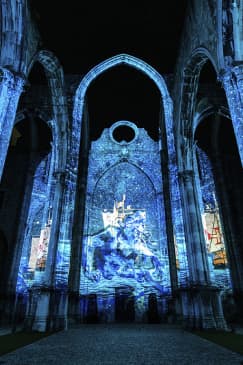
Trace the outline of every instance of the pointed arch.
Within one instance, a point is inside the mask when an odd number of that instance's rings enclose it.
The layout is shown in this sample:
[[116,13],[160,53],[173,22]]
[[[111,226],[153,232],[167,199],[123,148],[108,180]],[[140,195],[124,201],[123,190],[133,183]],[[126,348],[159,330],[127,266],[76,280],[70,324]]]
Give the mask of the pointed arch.
[[[82,79],[77,89],[74,102],[72,131],[70,142],[70,149],[68,154],[70,157],[68,167],[72,175],[72,183],[73,189],[70,198],[75,203],[77,189],[75,189],[81,171],[78,171],[80,152],[82,124],[88,119],[85,113],[87,105],[86,100],[87,91],[91,83],[95,81],[97,77],[114,67],[121,66],[131,67],[147,76],[155,85],[158,89],[160,96],[160,105],[162,106],[161,123],[162,132],[159,147],[164,152],[162,161],[164,168],[163,182],[164,194],[166,197],[166,210],[168,218],[167,232],[170,256],[171,256],[171,279],[173,288],[177,288],[177,279],[175,253],[173,237],[174,237],[173,228],[170,223],[178,213],[181,208],[179,199],[172,205],[172,199],[178,196],[176,157],[175,151],[174,138],[172,127],[173,119],[173,104],[165,82],[162,76],[152,67],[142,60],[133,56],[126,54],[119,54],[102,62],[90,70]],[[78,270],[75,267],[77,260],[81,260],[80,242],[76,242],[72,246],[69,280],[72,286],[72,290],[78,290],[80,277]],[[174,228],[179,232],[179,227]],[[73,237],[77,234],[75,230]]]
[[123,65],[126,66],[131,67],[141,72],[153,81],[159,91],[164,114],[165,133],[167,140],[167,145],[169,146],[170,152],[168,157],[171,168],[169,171],[173,171],[172,162],[174,158],[174,140],[172,128],[173,118],[173,104],[165,82],[162,76],[151,66],[144,61],[128,54],[119,54],[104,61],[97,65],[88,72],[81,81],[76,91],[75,96],[73,114],[73,131],[70,143],[70,154],[72,157],[72,161],[70,161],[71,168],[75,169],[78,165],[78,156],[81,137],[81,128],[86,102],[86,94],[88,89],[92,82],[100,75],[114,67]]
[[11,71],[19,72],[23,71],[24,65],[23,49],[25,44],[25,29],[27,21],[29,20],[30,14],[27,4],[27,0],[23,0],[19,1],[10,0],[8,1],[0,1],[0,22],[1,26],[0,37],[0,64],[11,69]]
[[35,55],[28,66],[27,73],[28,76],[33,67],[36,62],[39,62],[43,67],[46,73],[50,73],[48,74],[53,76],[53,75],[57,76],[63,80],[63,72],[62,67],[58,59],[51,51],[43,49],[36,53]]
[[143,73],[153,81],[157,87],[160,92],[162,99],[163,107],[164,105],[165,114],[172,115],[172,101],[170,96],[165,82],[162,76],[151,66],[144,61],[140,59],[130,55],[126,54],[119,54],[104,61],[97,65],[88,72],[84,77],[78,87],[75,96],[75,101],[73,115],[74,121],[78,122],[82,119],[82,115],[84,104],[85,97],[87,90],[92,82],[100,75],[112,68],[118,66],[123,65],[134,68]]
[[67,139],[68,116],[66,98],[64,90],[64,76],[62,67],[59,61],[55,55],[51,52],[47,50],[41,50],[35,55],[30,64],[28,68],[27,75],[29,75],[32,69],[36,62],[40,63],[44,69],[50,91],[52,104],[52,127],[54,146],[56,158],[55,168],[57,171],[61,171],[65,170],[67,154],[67,145],[68,137]]
[[218,68],[210,52],[205,48],[200,47],[194,50],[190,56],[184,68],[183,75],[183,84],[181,92],[182,96],[180,106],[180,112],[181,118],[176,128],[176,145],[178,165],[179,171],[186,170],[191,170],[193,167],[193,158],[192,154],[193,146],[193,131],[194,127],[193,125],[195,102],[199,81],[200,74],[203,67],[206,62],[209,61],[214,69],[216,74],[218,74]]
[[[155,189],[154,183],[151,178],[148,174],[146,170],[145,172],[140,166],[135,163],[128,160],[126,161],[125,162],[128,164],[132,167],[136,169],[148,179],[155,192],[156,192],[156,187]],[[93,191],[94,192],[101,179],[102,179],[108,174],[115,168],[122,163],[125,161],[119,161],[110,166],[105,170],[104,170],[98,178],[94,186]]]

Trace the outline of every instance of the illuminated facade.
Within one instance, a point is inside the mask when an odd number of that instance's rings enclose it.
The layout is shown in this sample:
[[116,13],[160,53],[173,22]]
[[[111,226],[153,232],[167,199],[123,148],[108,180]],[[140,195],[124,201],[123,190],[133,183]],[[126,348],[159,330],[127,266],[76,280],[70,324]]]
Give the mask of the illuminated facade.
[[[124,53],[104,59],[84,75],[65,75],[56,56],[38,46],[39,35],[24,0],[18,6],[19,18],[28,19],[30,30],[27,34],[5,3],[1,4],[3,17],[10,19],[20,31],[15,50],[3,42],[0,57],[0,171],[2,178],[0,188],[0,247],[1,293],[0,310],[2,322],[40,331],[48,329],[66,328],[74,323],[109,323],[120,322],[177,323],[194,328],[210,328],[225,329],[237,320],[242,320],[243,286],[243,210],[242,135],[243,127],[242,64],[243,52],[239,40],[242,36],[242,29],[237,26],[237,14],[225,2],[213,1],[199,1],[196,9],[189,0],[187,27],[199,31],[205,18],[209,28],[194,38],[184,31],[172,84],[151,65],[140,58]],[[155,122],[151,115],[151,123],[156,126],[157,138],[137,120],[116,118],[107,122],[97,138],[91,138],[90,128],[98,129],[99,123],[90,113],[91,89],[95,89],[100,79],[115,70],[119,72],[126,68],[142,76],[151,88],[146,95],[155,90],[159,112]],[[229,33],[230,16],[236,20],[230,38]],[[20,41],[23,57],[16,50]],[[238,12],[242,11],[242,5],[239,1]]]
[[[134,319],[143,320],[146,316],[149,295],[154,294],[159,302],[164,300],[165,307],[167,297],[171,296],[171,288],[163,196],[159,144],[150,139],[143,129],[138,129],[132,122],[121,121],[114,124],[110,130],[105,129],[99,140],[93,142],[90,149],[88,175],[83,243],[82,265],[80,285],[80,292],[86,294],[95,293],[97,298],[105,296],[105,301],[109,298],[110,304],[115,301],[120,292],[127,296],[126,300],[134,303]],[[118,129],[125,126],[134,130],[134,138],[130,141],[116,141],[113,136]],[[106,316],[119,316],[119,310],[124,312],[124,308],[117,308],[116,313],[106,309],[101,309]]]

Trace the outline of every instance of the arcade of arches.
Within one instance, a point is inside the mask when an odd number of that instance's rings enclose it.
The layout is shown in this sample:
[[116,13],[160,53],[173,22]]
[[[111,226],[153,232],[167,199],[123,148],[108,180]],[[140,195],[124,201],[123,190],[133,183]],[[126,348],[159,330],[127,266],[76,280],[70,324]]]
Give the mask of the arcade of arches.
[[[112,323],[116,322],[175,323],[192,328],[226,329],[243,321],[243,120],[243,62],[240,58],[243,54],[238,41],[242,34],[235,21],[233,30],[226,26],[230,16],[236,17],[224,1],[206,1],[206,7],[199,1],[197,10],[188,2],[186,21],[187,29],[201,29],[202,11],[207,15],[208,29],[200,33],[197,40],[182,31],[181,44],[173,74],[163,73],[137,55],[116,53],[90,66],[88,72],[65,73],[55,54],[37,45],[40,35],[35,29],[30,6],[24,18],[24,0],[18,10],[31,29],[28,36],[22,28],[21,53],[4,44],[0,60],[0,323],[40,331],[62,329],[77,323]],[[2,17],[11,18],[11,10],[2,6]]]

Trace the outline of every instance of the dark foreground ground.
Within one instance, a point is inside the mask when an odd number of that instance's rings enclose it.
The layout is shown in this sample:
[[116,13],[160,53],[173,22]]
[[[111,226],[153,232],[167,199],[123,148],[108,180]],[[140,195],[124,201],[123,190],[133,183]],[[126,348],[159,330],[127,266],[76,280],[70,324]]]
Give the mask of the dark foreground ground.
[[179,328],[167,326],[150,324],[146,325],[133,324],[113,325],[94,325],[88,324],[78,328],[72,329],[54,334],[15,351],[0,357],[0,365],[4,364],[15,365],[46,365],[51,364],[74,365],[78,364],[87,365],[134,365],[158,365],[162,364],[185,365],[193,364],[194,365],[209,364],[222,365],[243,364],[243,356],[240,355]]

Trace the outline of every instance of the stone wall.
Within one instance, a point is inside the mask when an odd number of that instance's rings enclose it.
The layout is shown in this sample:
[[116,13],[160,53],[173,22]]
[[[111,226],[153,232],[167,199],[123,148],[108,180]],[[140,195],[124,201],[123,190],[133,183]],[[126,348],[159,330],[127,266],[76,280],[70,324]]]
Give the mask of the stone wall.
[[193,1],[189,0],[187,11],[187,15],[185,19],[185,23],[181,39],[180,49],[178,55],[177,64],[174,76],[174,90],[172,97],[174,102],[175,130],[177,129],[177,125],[180,120],[180,108],[184,79],[184,70],[191,61],[191,58],[194,52],[199,48],[207,50],[207,51],[216,67],[218,66],[218,54],[219,40],[217,26],[218,19],[217,16],[217,0],[201,0]]
[[34,22],[32,21],[29,7],[26,0],[10,0],[8,1],[1,1],[1,15],[2,27],[0,35],[1,46],[0,49],[0,66],[9,68],[12,71],[23,74],[26,74],[28,66],[37,50],[38,46],[40,43],[40,36]]

